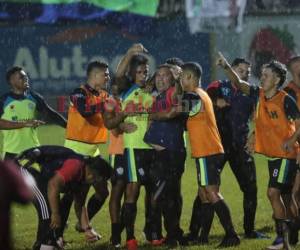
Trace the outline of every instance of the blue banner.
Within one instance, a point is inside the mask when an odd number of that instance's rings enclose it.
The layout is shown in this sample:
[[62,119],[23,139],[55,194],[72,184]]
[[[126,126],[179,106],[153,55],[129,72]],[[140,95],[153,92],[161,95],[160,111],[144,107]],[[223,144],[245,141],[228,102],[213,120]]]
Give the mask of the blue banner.
[[[0,76],[2,83],[5,83],[5,73],[8,68],[14,65],[24,66],[30,77],[31,84],[34,89],[44,95],[49,96],[69,94],[71,90],[84,81],[85,77],[85,70],[88,62],[98,59],[106,61],[110,66],[111,73],[113,73],[120,58],[133,43],[140,42],[147,48],[150,54],[152,70],[159,64],[163,63],[167,58],[176,56],[181,58],[185,61],[197,61],[202,65],[204,74],[203,79],[203,85],[207,84],[210,79],[210,38],[208,34],[204,34],[190,35],[184,19],[176,19],[176,21],[156,21],[154,25],[142,36],[134,36],[130,33],[97,24],[56,25],[50,26],[43,25],[0,27],[1,36],[0,38],[1,44],[5,46],[0,55]],[[7,91],[8,86],[6,84],[1,84],[1,92]]]

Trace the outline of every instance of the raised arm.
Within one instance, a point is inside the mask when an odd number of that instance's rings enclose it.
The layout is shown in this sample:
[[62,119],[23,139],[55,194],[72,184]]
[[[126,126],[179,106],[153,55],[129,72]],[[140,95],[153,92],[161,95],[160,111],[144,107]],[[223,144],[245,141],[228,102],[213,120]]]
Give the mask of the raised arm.
[[228,77],[233,85],[244,93],[244,94],[249,95],[250,95],[250,84],[247,82],[240,79],[240,78],[232,68],[231,66],[221,52],[218,52],[218,56],[216,64],[224,69],[225,72]]
[[144,47],[142,44],[138,43],[139,44],[133,44],[132,47],[129,48],[127,52],[124,56],[120,61],[117,67],[116,74],[116,78],[120,78],[124,77],[127,71],[128,66],[132,57],[136,54],[141,53],[146,53],[148,52]]

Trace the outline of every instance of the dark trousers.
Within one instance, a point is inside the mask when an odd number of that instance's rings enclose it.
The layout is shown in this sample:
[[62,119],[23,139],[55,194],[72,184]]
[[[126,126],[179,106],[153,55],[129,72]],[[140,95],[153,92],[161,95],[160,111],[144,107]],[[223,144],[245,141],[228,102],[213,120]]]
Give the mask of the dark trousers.
[[161,150],[163,151],[156,151],[154,163],[150,171],[151,193],[151,212],[152,232],[156,232],[159,231],[159,225],[153,222],[157,221],[160,209],[164,218],[164,223],[167,234],[167,238],[171,240],[180,238],[183,232],[180,227],[180,218],[182,206],[181,199],[181,177],[184,170],[184,166],[186,155],[185,150],[179,151]]
[[248,153],[243,145],[238,146],[231,146],[226,149],[225,146],[225,151],[224,166],[228,160],[232,171],[235,176],[240,188],[243,193],[244,223],[244,229],[246,234],[254,230],[254,226],[256,210],[257,206],[257,194],[256,171],[255,164],[253,156]]

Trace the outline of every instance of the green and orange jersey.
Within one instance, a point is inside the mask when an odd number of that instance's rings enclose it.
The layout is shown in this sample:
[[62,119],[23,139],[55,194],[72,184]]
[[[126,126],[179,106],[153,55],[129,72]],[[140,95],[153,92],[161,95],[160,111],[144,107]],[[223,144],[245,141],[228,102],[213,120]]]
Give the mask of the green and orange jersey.
[[192,157],[197,158],[224,153],[214,113],[212,101],[208,95],[204,90],[200,88],[196,88],[193,92],[187,95],[193,95],[193,101],[189,103],[190,108],[189,115],[187,122],[187,130],[189,135]]
[[295,120],[300,118],[299,111],[294,99],[288,95],[284,90],[280,90],[272,97],[268,99],[266,98],[263,90],[258,87],[252,86],[250,90],[250,95],[257,98],[257,104],[255,118],[255,152],[262,154],[268,157],[276,158],[295,159],[299,149],[299,143],[294,144],[294,149],[290,152],[285,151],[282,146],[296,131]]

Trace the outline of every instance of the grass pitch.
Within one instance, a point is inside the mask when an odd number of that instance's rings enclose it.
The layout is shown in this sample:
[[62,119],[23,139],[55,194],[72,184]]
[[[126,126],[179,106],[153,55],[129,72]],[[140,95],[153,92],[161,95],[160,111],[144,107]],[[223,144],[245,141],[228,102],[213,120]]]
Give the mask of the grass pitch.
[[[272,239],[256,240],[247,240],[243,239],[243,199],[242,194],[235,179],[228,165],[226,165],[222,174],[222,178],[221,191],[231,210],[233,221],[237,231],[241,238],[241,245],[237,248],[231,249],[263,249],[271,243]],[[90,245],[85,242],[83,234],[77,233],[74,229],[76,221],[73,208],[70,215],[68,227],[65,233],[65,238],[69,243],[65,249],[79,250],[100,249],[107,249],[110,235],[110,220],[108,208],[108,199],[101,211],[92,221],[93,227],[104,237],[95,244]],[[13,241],[16,249],[21,250],[30,249],[35,239],[37,223],[37,217],[33,206],[28,206],[24,207],[14,206],[13,211]],[[272,215],[272,210],[267,199],[266,194],[268,179],[266,160],[260,156],[256,156],[257,181],[258,187],[258,205],[256,217],[256,229],[269,235],[273,240],[274,234]],[[182,182],[183,196],[184,201],[181,222],[182,228],[186,231],[188,230],[189,222],[191,215],[192,205],[197,191],[196,172],[194,163],[189,156],[186,162],[186,170],[183,176]],[[39,129],[39,137],[42,144],[57,144],[62,145],[64,141],[64,130],[55,126],[45,126]],[[139,249],[149,249],[151,248],[145,241],[142,234],[142,230],[144,223],[144,206],[143,204],[144,190],[142,190],[138,204],[138,211],[136,227],[136,236],[139,241]],[[210,236],[210,244],[204,247],[198,246],[185,247],[185,249],[214,249],[221,240],[223,235],[223,231],[216,215],[215,216]],[[104,145],[103,152],[105,159],[107,156],[106,151]],[[123,234],[123,244],[125,241],[125,234]],[[165,248],[161,247],[157,250]]]

